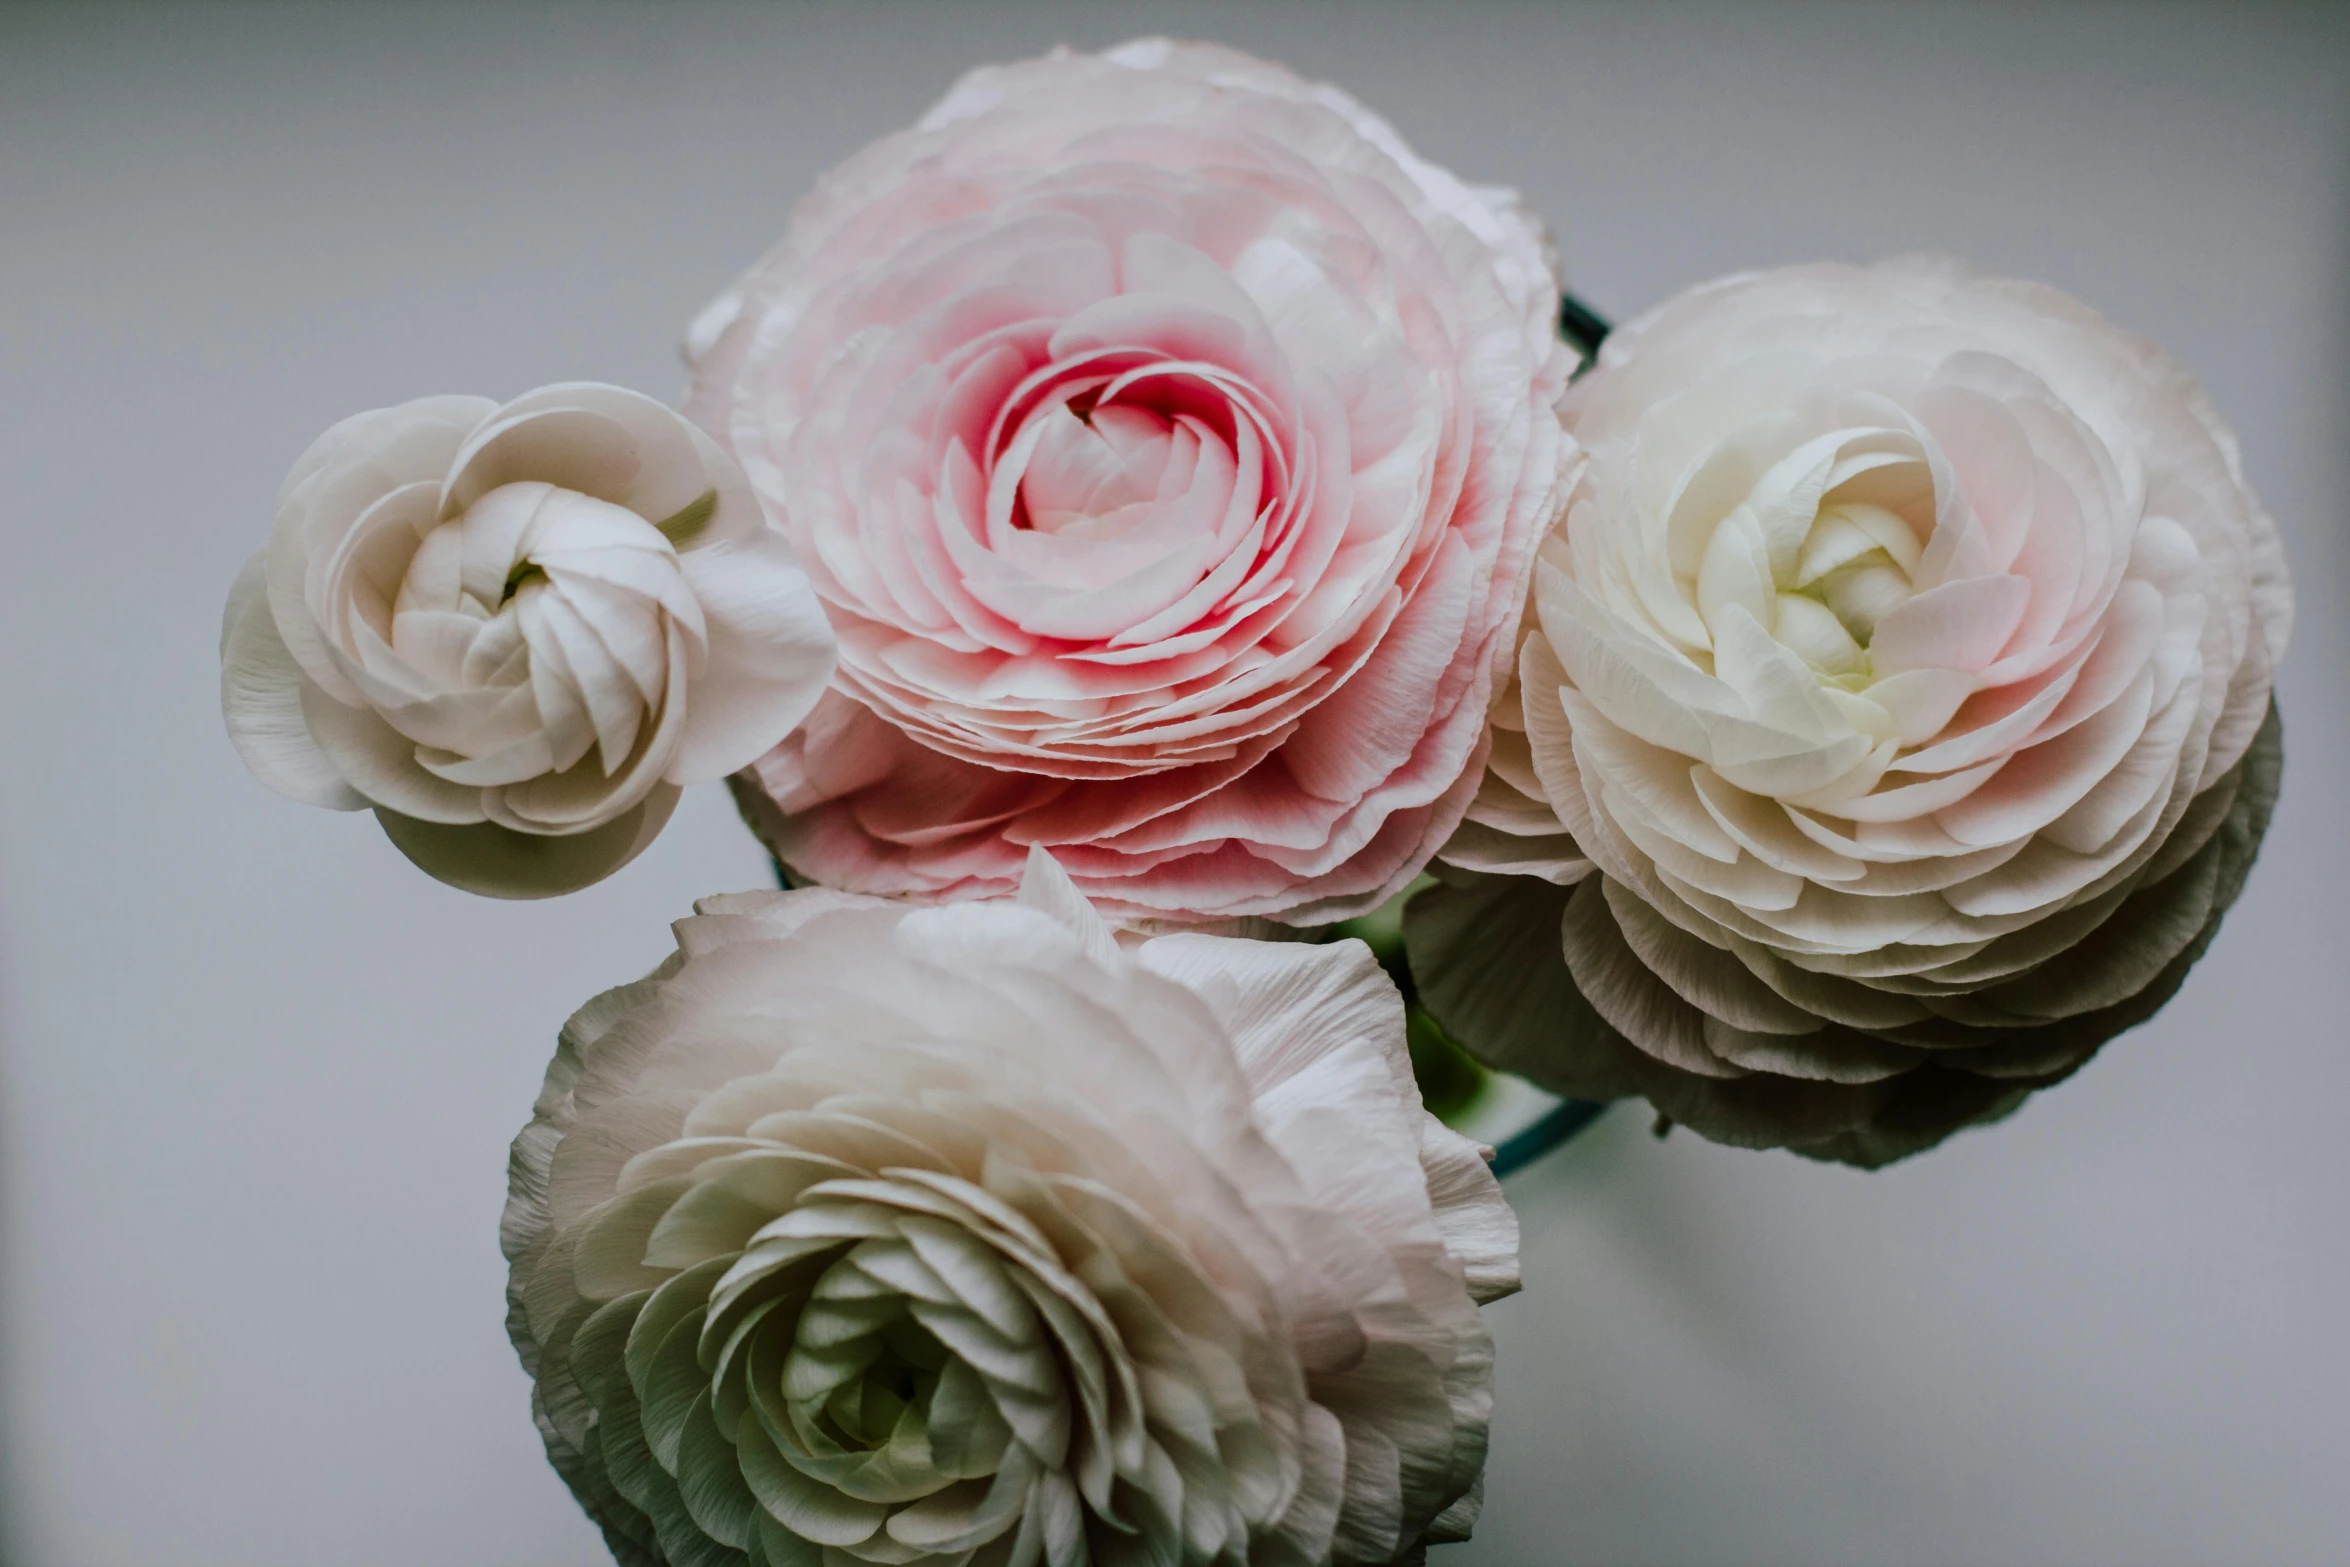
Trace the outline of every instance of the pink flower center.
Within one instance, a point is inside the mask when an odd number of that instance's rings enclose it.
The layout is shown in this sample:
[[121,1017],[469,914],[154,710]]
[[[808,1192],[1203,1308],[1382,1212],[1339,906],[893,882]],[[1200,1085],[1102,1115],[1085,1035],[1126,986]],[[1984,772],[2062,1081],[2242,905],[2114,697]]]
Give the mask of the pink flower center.
[[1014,523],[1050,533],[1097,538],[1115,536],[1140,523],[1155,506],[1183,493],[1198,474],[1198,441],[1190,429],[1152,411],[1125,405],[1098,406],[1089,398],[1072,398],[1037,418],[1040,432],[1020,481]]

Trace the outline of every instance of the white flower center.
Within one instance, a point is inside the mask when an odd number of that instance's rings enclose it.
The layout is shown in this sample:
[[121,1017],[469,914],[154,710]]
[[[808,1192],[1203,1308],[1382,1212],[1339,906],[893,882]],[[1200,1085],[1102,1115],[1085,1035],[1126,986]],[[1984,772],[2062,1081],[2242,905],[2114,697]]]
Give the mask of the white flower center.
[[1858,692],[1872,683],[1869,647],[1880,619],[1912,595],[1921,558],[1935,520],[1935,496],[1930,466],[1907,433],[1878,429],[1842,430],[1806,443],[1768,468],[1726,508],[1709,516],[1704,483],[1690,484],[1668,523],[1677,576],[1712,645],[1719,647],[1733,615],[1748,616],[1781,646],[1800,658],[1823,683]]
[[426,533],[407,563],[392,609],[390,649],[438,698],[413,727],[421,765],[452,782],[495,787],[568,770],[597,750],[600,775],[609,778],[626,764],[669,696],[676,652],[700,653],[705,634],[698,602],[680,573],[673,544],[655,525],[622,506],[541,482],[517,482],[495,488]]

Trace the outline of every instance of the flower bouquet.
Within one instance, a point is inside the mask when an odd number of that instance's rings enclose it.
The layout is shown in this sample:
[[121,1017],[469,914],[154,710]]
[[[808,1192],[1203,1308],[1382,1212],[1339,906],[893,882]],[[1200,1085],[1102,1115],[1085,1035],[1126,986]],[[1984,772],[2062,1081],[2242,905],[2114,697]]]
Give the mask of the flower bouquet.
[[658,970],[588,1001],[564,1029],[510,1166],[508,1322],[550,1460],[624,1564],[1395,1563],[1467,1536],[1477,1514],[1496,1367],[1479,1306],[1517,1288],[1516,1226],[1499,1180],[1625,1097],[1709,1140],[1875,1167],[2012,1112],[2174,993],[2243,883],[2275,799],[2282,751],[2270,689],[2292,602],[2280,550],[2223,423],[2163,352],[2058,293],[1932,257],[1743,274],[1687,292],[1614,331],[1566,291],[1556,247],[1516,196],[1435,167],[1347,94],[1227,49],[1151,40],[973,71],[921,120],[826,175],[775,246],[689,327],[681,408],[600,383],[422,400],[345,419],[295,462],[268,542],[231,591],[221,649],[228,730],[256,775],[296,800],[374,814],[395,847],[434,877],[492,897],[552,897],[606,877],[652,843],[686,785],[726,780],[782,885],[702,899]]

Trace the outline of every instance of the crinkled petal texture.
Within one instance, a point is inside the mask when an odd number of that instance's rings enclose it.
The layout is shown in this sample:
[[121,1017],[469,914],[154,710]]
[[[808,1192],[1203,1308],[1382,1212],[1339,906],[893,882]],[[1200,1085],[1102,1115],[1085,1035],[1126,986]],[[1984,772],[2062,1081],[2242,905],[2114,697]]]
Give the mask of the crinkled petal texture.
[[1123,948],[1041,850],[1018,901],[927,908],[821,889],[709,899],[676,927],[680,950],[649,979],[599,996],[568,1024],[533,1120],[516,1141],[503,1243],[512,1265],[509,1320],[551,1459],[626,1564],[1384,1563],[1464,1532],[1473,1517],[1491,1397],[1491,1346],[1475,1305],[1516,1287],[1515,1224],[1478,1150],[1422,1111],[1409,1075],[1401,1000],[1366,949],[1175,934]]
[[1570,361],[1552,326],[1558,291],[1544,236],[1508,192],[1465,187],[1343,94],[1229,50],[1146,40],[1099,56],[1068,53],[973,73],[913,129],[875,144],[829,175],[800,207],[782,244],[696,322],[688,411],[733,450],[799,546],[841,641],[839,672],[814,721],[737,782],[745,813],[786,863],[827,886],[936,899],[997,895],[1015,886],[1030,846],[1048,846],[1088,896],[1113,913],[1209,921],[1263,915],[1307,924],[1367,909],[1409,881],[1458,822],[1479,781],[1490,694],[1507,670],[1533,544],[1557,512],[1567,446],[1555,408]]
[[472,397],[435,397],[359,415],[334,426],[302,456],[280,490],[274,534],[232,590],[223,630],[223,706],[232,739],[257,776],[295,799],[341,809],[375,808],[393,842],[432,875],[482,893],[526,898],[568,891],[615,871],[658,833],[684,784],[722,778],[770,748],[814,707],[833,665],[831,632],[793,549],[726,452],[673,410],[622,388],[582,382],[546,387],[502,406]]
[[2027,969],[1970,994],[1965,1013],[1945,1012],[1933,1046],[1909,1049],[1872,1031],[1830,1023],[1795,1039],[1779,1062],[1754,1054],[1736,1063],[1706,1047],[1716,1017],[1683,997],[1642,961],[1627,938],[1637,923],[1617,917],[1623,886],[1598,875],[1566,888],[1536,878],[1439,868],[1443,883],[1414,895],[1404,919],[1422,1003],[1489,1064],[1527,1077],[1556,1093],[1587,1100],[1643,1096],[1668,1118],[1720,1143],[1759,1148],[1786,1147],[1809,1157],[1874,1168],[1927,1149],[1964,1128],[2005,1117],[2037,1090],[2069,1077],[2112,1037],[2152,1016],[2177,990],[2211,941],[2256,857],[2274,803],[2281,766],[2281,730],[2273,710],[2243,760],[2197,800],[2162,861],[2055,963]]
[[1540,549],[1511,715],[1453,863],[1565,884],[1564,956],[1580,996],[1614,1032],[1662,1065],[1717,1081],[1770,1078],[1790,1101],[1936,1068],[1990,1072],[1983,1033],[2100,1012],[2186,949],[2204,920],[2123,921],[2133,899],[2184,874],[2240,802],[2264,822],[2267,802],[2240,789],[2292,608],[2277,532],[2243,480],[2234,440],[2174,362],[2055,291],[1916,257],[1874,268],[1812,267],[1735,278],[1688,293],[1615,336],[1567,401],[1570,428],[1585,455],[1564,519]]

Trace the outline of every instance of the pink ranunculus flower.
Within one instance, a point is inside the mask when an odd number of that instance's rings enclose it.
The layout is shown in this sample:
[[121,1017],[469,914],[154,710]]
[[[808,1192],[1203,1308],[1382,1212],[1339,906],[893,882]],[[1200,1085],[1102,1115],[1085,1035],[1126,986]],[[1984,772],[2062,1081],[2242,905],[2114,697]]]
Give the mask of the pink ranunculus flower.
[[[2249,851],[2202,854],[2218,832],[2255,841],[2274,788],[2274,756],[2255,752],[2292,602],[2277,531],[2244,480],[2235,442],[2192,380],[2159,350],[2050,288],[1978,274],[1948,259],[1912,258],[1876,267],[1813,266],[1732,278],[1684,294],[1616,335],[1565,404],[1582,459],[1563,520],[1539,550],[1518,677],[1522,706],[1497,737],[1475,820],[1446,858],[1461,867],[1575,885],[1571,899],[1535,899],[1579,991],[1603,1020],[1654,1062],[1701,1079],[1817,1088],[1807,1104],[1932,1068],[2022,1080],[2078,1064],[2074,1041],[2052,1056],[2045,1027],[2113,1008],[2192,944],[2227,900],[2172,880],[2190,868],[2216,888]],[[1521,1038],[1488,1054],[1543,1053]],[[1482,963],[1493,939],[1459,946]]]
[[1571,362],[1552,329],[1558,286],[1543,232],[1508,192],[1471,187],[1412,153],[1391,128],[1343,94],[1237,52],[1154,40],[973,72],[920,122],[841,165],[797,210],[785,239],[696,323],[688,411],[733,451],[799,547],[841,641],[837,676],[810,724],[736,780],[745,812],[785,863],[820,882],[865,892],[951,899],[1008,892],[1033,846],[1049,847],[1087,895],[1116,915],[1316,922],[1369,908],[1408,882],[1457,824],[1481,777],[1488,703],[1508,660],[1533,541],[1555,514],[1568,445],[1554,409]]

